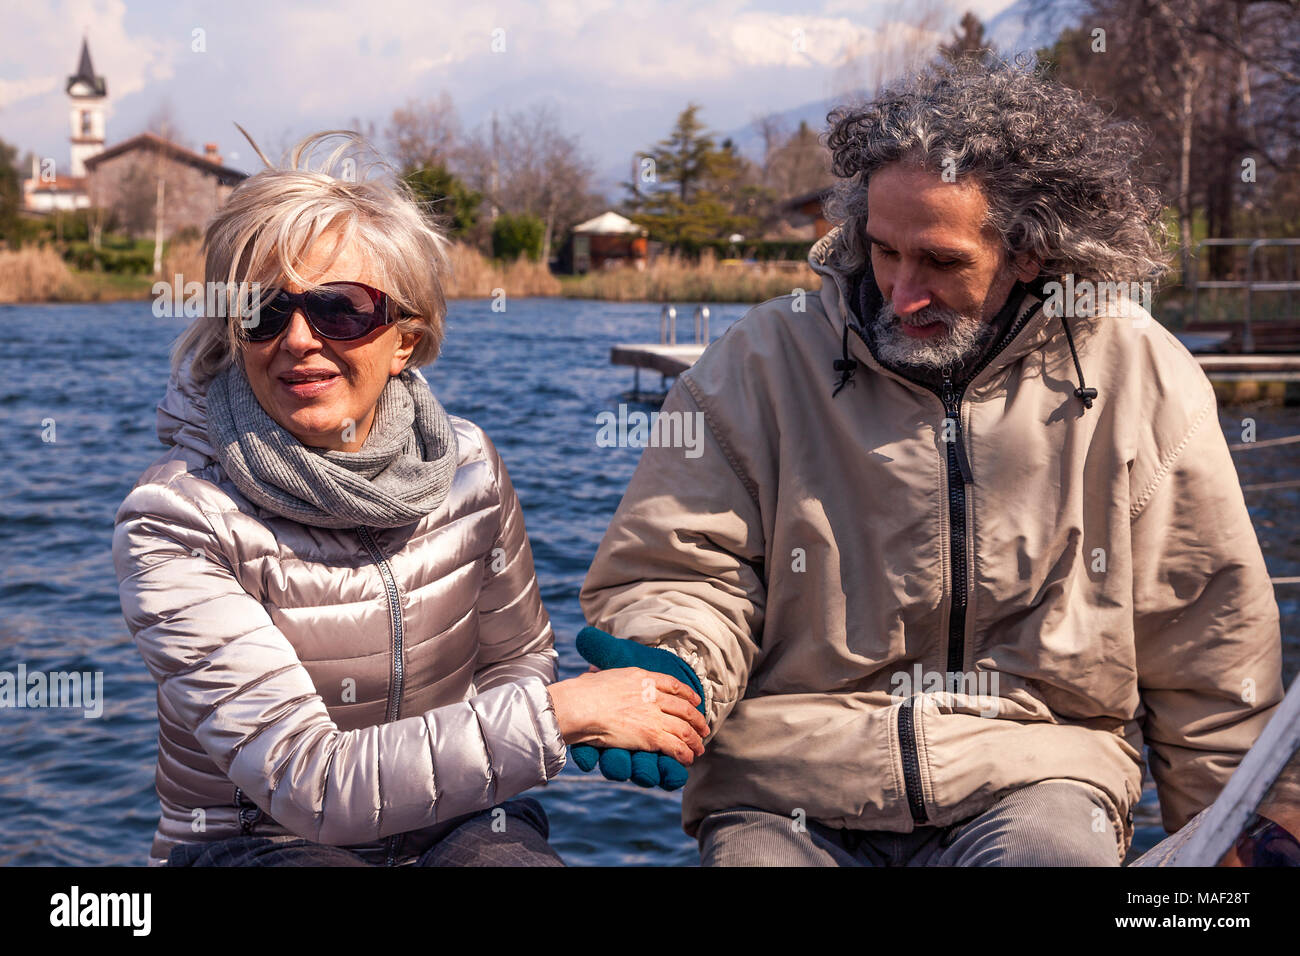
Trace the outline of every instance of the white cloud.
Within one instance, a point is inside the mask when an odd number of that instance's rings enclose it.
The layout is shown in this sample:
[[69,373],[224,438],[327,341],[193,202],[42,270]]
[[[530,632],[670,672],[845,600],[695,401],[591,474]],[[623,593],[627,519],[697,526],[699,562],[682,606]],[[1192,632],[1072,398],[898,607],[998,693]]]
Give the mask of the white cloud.
[[47,93],[55,89],[58,84],[58,78],[53,75],[46,75],[14,80],[8,80],[0,78],[0,110],[26,99]]
[[[823,98],[853,73],[885,59],[899,43],[900,25],[933,7],[947,12],[934,29],[946,31],[969,5],[985,16],[1007,5],[1008,0],[910,0],[906,6],[880,0],[825,0],[781,5],[773,0],[646,0],[639,2],[564,0],[502,0],[492,6],[465,6],[446,0],[368,0],[360,17],[355,0],[224,0],[218,7],[187,0],[133,0],[129,12],[123,0],[52,0],[11,5],[5,25],[23,41],[0,53],[0,109],[4,109],[5,137],[23,148],[66,150],[68,104],[61,90],[87,31],[97,72],[106,75],[110,93],[109,142],[131,135],[162,99],[171,100],[185,134],[194,141],[218,140],[235,147],[232,119],[272,142],[359,120],[374,120],[381,132],[395,106],[447,90],[471,128],[493,110],[506,112],[546,98],[602,162],[659,138],[688,99],[702,103],[714,129],[734,128],[764,111],[776,111]],[[207,52],[199,56],[190,50],[191,30],[206,29]],[[493,29],[504,29],[505,53],[491,52]],[[617,144],[609,137],[612,126],[623,131]],[[915,42],[930,49],[930,32]]]
[[21,37],[21,43],[6,43],[5,81],[39,86],[35,92],[44,93],[57,89],[60,95],[67,76],[76,70],[83,35],[89,38],[91,56],[96,72],[109,78],[109,99],[119,99],[144,88],[148,83],[169,78],[172,74],[170,49],[160,39],[145,35],[128,33],[125,27],[126,3],[122,0],[56,0],[52,3],[11,5],[4,14],[6,32],[11,37]]

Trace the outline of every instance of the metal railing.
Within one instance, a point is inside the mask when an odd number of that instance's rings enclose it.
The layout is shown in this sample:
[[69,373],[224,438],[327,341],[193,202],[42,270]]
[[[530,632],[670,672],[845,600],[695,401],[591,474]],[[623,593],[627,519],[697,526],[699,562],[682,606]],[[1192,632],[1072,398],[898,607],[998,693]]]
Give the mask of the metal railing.
[[[1226,446],[1233,452],[1295,444],[1300,442],[1300,434],[1251,442],[1231,443]],[[1300,487],[1300,480],[1284,480],[1273,482],[1264,482],[1241,485],[1242,492],[1272,491]],[[1300,584],[1300,576],[1278,576],[1269,578],[1273,585],[1285,584],[1290,585]]]
[[[1292,308],[1291,292],[1300,290],[1300,282],[1295,280],[1294,248],[1300,247],[1300,238],[1265,238],[1251,239],[1214,238],[1198,241],[1193,257],[1193,267],[1189,282],[1192,293],[1192,322],[1199,319],[1199,289],[1244,289],[1245,293],[1242,348],[1243,352],[1253,352],[1255,344],[1252,323],[1252,299],[1255,292],[1286,292],[1285,308],[1289,316]],[[1245,280],[1199,280],[1200,251],[1203,246],[1247,248],[1246,276]],[[1286,281],[1254,280],[1256,250],[1265,247],[1286,247]]]
[[[660,345],[677,345],[676,330],[677,311],[675,306],[666,305],[661,309],[660,324]],[[709,341],[709,323],[710,311],[708,306],[696,306],[694,313],[694,344],[708,345]]]

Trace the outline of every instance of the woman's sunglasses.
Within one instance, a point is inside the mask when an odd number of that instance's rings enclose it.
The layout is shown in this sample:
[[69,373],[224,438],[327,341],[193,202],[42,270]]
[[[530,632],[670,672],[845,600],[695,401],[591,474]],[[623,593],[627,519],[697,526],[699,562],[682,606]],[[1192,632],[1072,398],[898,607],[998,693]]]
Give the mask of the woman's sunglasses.
[[400,310],[386,293],[359,282],[341,281],[326,283],[302,294],[280,290],[263,300],[250,319],[241,322],[245,337],[251,342],[266,342],[278,337],[288,325],[295,311],[302,311],[312,329],[324,339],[343,341],[358,339],[400,318]]

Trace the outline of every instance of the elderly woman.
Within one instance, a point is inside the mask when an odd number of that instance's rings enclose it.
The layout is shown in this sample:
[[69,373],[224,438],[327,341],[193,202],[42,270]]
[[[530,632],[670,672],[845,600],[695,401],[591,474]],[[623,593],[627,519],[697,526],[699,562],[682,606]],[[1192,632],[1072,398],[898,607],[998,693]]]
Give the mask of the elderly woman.
[[[204,240],[206,276],[223,282],[230,316],[199,318],[177,341],[157,433],[170,450],[148,468],[117,512],[113,551],[125,620],[158,686],[159,747],[156,780],[162,811],[149,862],[156,865],[389,864],[558,865],[540,804],[511,798],[558,775],[570,743],[657,751],[689,764],[702,750],[698,695],[672,677],[632,668],[607,670],[556,683],[552,630],[541,601],[519,503],[499,453],[478,426],[446,413],[415,368],[436,358],[443,338],[446,242],[400,186],[383,177],[330,175],[354,167],[355,135],[313,171],[309,158],[327,131],[298,144],[286,169],[268,168],[240,184],[208,226]],[[239,284],[258,283],[254,310],[239,310]]]

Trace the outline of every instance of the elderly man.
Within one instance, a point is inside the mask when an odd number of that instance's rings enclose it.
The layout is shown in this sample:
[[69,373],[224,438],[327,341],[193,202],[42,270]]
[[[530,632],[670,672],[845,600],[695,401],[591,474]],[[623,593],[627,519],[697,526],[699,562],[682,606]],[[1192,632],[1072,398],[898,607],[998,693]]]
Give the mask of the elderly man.
[[705,439],[694,458],[673,447],[647,447],[580,594],[587,620],[641,652],[660,647],[700,681],[710,734],[683,793],[683,828],[698,838],[705,865],[1119,865],[1129,848],[1146,744],[1167,830],[1175,831],[1217,795],[1282,698],[1278,607],[1216,414],[1215,394],[1195,360],[1141,305],[1163,269],[1159,195],[1139,182],[1140,137],[1076,93],[1024,68],[966,63],[930,69],[859,108],[836,110],[828,138],[838,182],[830,211],[841,223],[810,252],[823,286],[762,303],[729,328],[669,393],[663,410],[701,416]]

